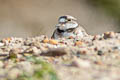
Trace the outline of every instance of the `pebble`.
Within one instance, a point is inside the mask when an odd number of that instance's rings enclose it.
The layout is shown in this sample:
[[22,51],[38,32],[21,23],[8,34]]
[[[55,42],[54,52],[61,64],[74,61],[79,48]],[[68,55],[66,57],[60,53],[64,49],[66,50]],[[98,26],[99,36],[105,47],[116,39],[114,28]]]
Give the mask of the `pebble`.
[[57,45],[58,43],[58,41],[53,39],[50,39],[49,42],[50,44]]
[[75,46],[82,45],[84,43],[81,41],[76,41],[75,44]]
[[99,65],[103,65],[104,64],[100,61],[95,61],[94,63]]
[[116,50],[120,50],[120,46],[115,46],[111,49]]
[[[14,80],[17,78],[18,74],[21,74],[21,72],[26,72],[28,76],[30,76],[34,74],[34,67],[32,62],[27,61],[27,58],[32,57],[42,58],[42,60],[53,65],[54,66],[59,66],[55,69],[58,71],[60,70],[60,66],[63,67],[62,65],[66,63],[67,65],[67,62],[70,63],[70,67],[66,66],[64,66],[64,69],[62,69],[60,73],[61,73],[66,77],[71,76],[75,75],[69,72],[72,69],[76,69],[77,73],[76,72],[75,76],[83,77],[86,79],[81,79],[82,80],[88,80],[86,76],[90,76],[92,78],[89,80],[94,80],[94,78],[93,75],[98,76],[97,78],[95,80],[99,80],[99,79],[98,77],[104,77],[102,74],[105,73],[103,74],[109,75],[110,78],[108,79],[112,80],[111,76],[113,72],[111,72],[111,69],[115,69],[114,72],[114,73],[118,74],[115,78],[119,78],[119,73],[120,73],[119,67],[120,51],[120,33],[108,32],[105,33],[100,35],[91,36],[80,38],[79,37],[75,38],[71,38],[67,39],[63,38],[56,40],[49,38],[45,36],[41,36],[30,38],[31,37],[25,38],[16,38],[12,37],[3,39],[0,41],[0,66],[0,76],[3,76],[4,80],[7,78],[9,79],[7,80]],[[67,73],[68,76],[66,76],[65,72]],[[100,78],[101,79],[103,80],[106,78]],[[69,70],[68,71],[63,71],[65,70]],[[84,71],[84,76],[83,74]],[[7,75],[4,74],[9,74]],[[80,79],[79,79],[76,80],[80,80]]]
[[15,58],[19,57],[17,55],[19,54],[20,50],[18,49],[11,49],[9,53],[9,57],[10,59]]
[[44,43],[49,43],[49,39],[47,38],[42,41]]
[[101,56],[105,54],[100,50],[99,49],[97,54]]
[[103,37],[105,38],[103,39],[112,38],[116,35],[115,34],[114,32],[105,32]]
[[35,53],[35,54],[39,52],[39,51],[36,47],[32,47],[33,53]]
[[0,47],[5,45],[4,44],[4,43],[0,43]]

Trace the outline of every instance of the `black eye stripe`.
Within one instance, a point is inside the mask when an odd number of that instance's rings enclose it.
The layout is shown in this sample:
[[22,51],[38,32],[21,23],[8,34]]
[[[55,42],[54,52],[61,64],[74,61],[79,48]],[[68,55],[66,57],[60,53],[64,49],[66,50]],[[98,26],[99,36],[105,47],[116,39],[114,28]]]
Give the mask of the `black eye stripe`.
[[68,19],[68,21],[71,21],[71,19]]
[[57,31],[60,33],[65,32],[64,30],[60,30],[58,27]]
[[57,31],[60,33],[67,32],[71,32],[76,28],[72,28],[65,30],[60,30],[58,27]]
[[67,17],[66,16],[62,16],[58,19],[64,18],[67,19]]

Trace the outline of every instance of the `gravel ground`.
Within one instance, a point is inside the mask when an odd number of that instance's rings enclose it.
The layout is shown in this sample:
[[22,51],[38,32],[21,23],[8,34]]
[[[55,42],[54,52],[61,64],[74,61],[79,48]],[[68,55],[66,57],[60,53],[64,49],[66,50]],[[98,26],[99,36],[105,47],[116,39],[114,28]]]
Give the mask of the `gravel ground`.
[[[59,80],[56,78],[50,78],[46,73],[46,71],[42,71],[42,76],[46,76],[45,77],[44,79],[39,77],[32,79],[19,79],[20,76],[24,74],[27,76],[31,76],[36,75],[38,69],[39,70],[47,70],[47,74],[53,71],[54,75],[57,74],[57,77],[61,80],[120,80],[119,73],[120,75],[120,68],[119,70],[120,64],[120,33],[109,32],[105,32],[107,33],[92,36],[90,35],[87,37],[82,38],[82,39],[78,37],[74,38],[71,37],[67,39],[62,38],[57,40],[51,39],[44,35],[38,36],[39,37],[27,38],[17,38],[13,37],[2,39],[0,42],[0,80],[40,80],[38,79],[45,80]],[[37,59],[39,62],[39,59],[47,64],[47,65],[40,64],[36,64],[35,60],[32,58],[32,62],[30,57],[38,58]],[[52,68],[50,67],[48,66],[52,66]]]

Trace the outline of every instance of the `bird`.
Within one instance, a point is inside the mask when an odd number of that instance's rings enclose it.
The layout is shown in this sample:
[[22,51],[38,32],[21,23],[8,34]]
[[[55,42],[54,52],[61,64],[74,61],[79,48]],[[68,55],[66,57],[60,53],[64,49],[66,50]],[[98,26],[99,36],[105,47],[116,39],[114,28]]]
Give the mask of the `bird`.
[[51,38],[55,39],[64,38],[68,38],[72,37],[73,38],[77,37],[81,38],[85,36],[89,36],[88,35],[85,29],[78,23],[76,18],[72,16],[68,15],[63,15],[65,16],[60,16],[58,19],[58,25],[57,23],[56,28],[53,33],[51,37]]

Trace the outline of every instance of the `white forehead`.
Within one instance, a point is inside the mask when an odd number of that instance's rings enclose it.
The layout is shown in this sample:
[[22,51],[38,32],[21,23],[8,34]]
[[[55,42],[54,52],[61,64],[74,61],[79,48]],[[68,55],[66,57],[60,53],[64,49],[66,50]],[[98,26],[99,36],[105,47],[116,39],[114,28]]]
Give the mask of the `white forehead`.
[[59,22],[61,22],[61,23],[66,21],[66,19],[65,18],[61,18],[60,17]]

